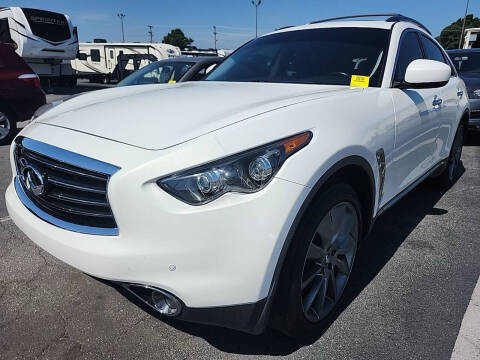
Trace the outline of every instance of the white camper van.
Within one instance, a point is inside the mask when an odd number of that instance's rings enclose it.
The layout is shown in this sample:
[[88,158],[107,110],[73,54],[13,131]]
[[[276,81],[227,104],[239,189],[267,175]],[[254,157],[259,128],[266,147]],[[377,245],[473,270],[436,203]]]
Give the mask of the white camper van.
[[480,28],[470,28],[465,30],[463,49],[478,48],[480,47]]
[[46,78],[70,82],[75,81],[69,60],[74,59],[78,51],[78,38],[77,31],[67,15],[44,10],[15,7],[0,7],[0,42],[13,43],[17,52],[41,78]]
[[[74,73],[79,77],[86,78],[93,82],[102,82],[106,83],[113,79],[120,80],[126,75],[139,68],[144,66],[153,61],[165,59],[180,56],[181,52],[179,48],[168,44],[158,43],[107,43],[100,39],[96,39],[93,43],[79,43],[79,58],[72,60],[71,62]],[[121,63],[122,58],[124,63]]]

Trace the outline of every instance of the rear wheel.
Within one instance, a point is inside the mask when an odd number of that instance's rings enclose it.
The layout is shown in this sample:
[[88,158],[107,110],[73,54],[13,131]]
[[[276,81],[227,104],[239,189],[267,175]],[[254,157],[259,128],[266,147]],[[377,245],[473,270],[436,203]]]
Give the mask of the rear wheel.
[[9,144],[12,140],[16,133],[16,121],[12,113],[7,109],[3,107],[0,107],[0,145]]
[[334,184],[320,194],[310,208],[301,223],[294,237],[283,268],[274,310],[274,325],[289,336],[298,337],[310,336],[322,327],[324,323],[334,312],[341,299],[353,268],[355,258],[362,233],[360,205],[358,197],[352,187],[346,184]]
[[450,187],[454,184],[458,177],[460,169],[461,162],[461,158],[463,147],[465,132],[463,124],[460,124],[457,130],[450,152],[446,167],[443,171],[439,176],[435,178],[435,182],[444,187]]

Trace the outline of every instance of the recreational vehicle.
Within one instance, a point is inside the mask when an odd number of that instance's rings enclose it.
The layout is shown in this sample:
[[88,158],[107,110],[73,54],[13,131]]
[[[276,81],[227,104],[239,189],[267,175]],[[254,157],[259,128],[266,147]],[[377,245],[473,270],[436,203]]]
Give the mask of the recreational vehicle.
[[113,79],[120,80],[130,73],[154,61],[180,56],[181,53],[179,48],[168,44],[158,43],[109,43],[98,40],[91,43],[79,43],[79,58],[72,60],[71,62],[74,73],[79,77],[88,79],[93,82],[102,82],[106,83]]
[[465,34],[464,41],[463,49],[479,48],[480,46],[480,28],[470,28],[465,30]]
[[78,40],[77,29],[72,24],[67,15],[44,10],[15,7],[1,7],[0,12],[0,42],[13,44],[18,55],[22,57],[29,66],[42,78],[72,83],[75,79],[69,61],[77,56],[78,48]]

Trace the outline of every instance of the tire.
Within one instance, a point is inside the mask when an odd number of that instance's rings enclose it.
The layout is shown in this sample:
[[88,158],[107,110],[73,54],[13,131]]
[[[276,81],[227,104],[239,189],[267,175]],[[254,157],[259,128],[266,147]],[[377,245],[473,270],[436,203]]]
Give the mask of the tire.
[[16,119],[12,112],[4,106],[0,106],[0,145],[10,144],[17,132]]
[[288,336],[300,338],[309,337],[318,333],[331,318],[340,302],[352,270],[361,239],[362,229],[362,217],[359,199],[352,187],[346,184],[332,184],[318,195],[304,216],[294,236],[283,267],[273,309],[272,320],[272,325]]
[[465,130],[464,126],[461,122],[456,132],[456,133],[445,169],[438,176],[433,179],[434,183],[444,188],[450,188],[456,181],[458,179],[461,161],[461,157],[465,135]]

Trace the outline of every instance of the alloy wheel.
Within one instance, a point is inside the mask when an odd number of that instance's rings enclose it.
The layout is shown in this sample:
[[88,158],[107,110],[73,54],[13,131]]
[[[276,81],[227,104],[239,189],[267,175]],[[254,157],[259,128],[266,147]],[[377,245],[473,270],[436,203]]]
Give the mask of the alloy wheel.
[[302,305],[305,317],[312,322],[318,322],[327,316],[340,299],[351,272],[353,265],[357,248],[359,223],[357,212],[352,204],[347,202],[342,202],[330,209],[320,222],[315,233],[311,239],[304,265],[301,283]]
[[450,181],[453,181],[457,173],[460,162],[462,152],[463,144],[463,132],[461,126],[458,132],[453,143],[451,152],[452,152],[449,160],[448,169],[448,174]]
[[2,140],[6,138],[9,134],[11,130],[11,127],[10,122],[7,116],[2,112],[0,112],[0,140]]

